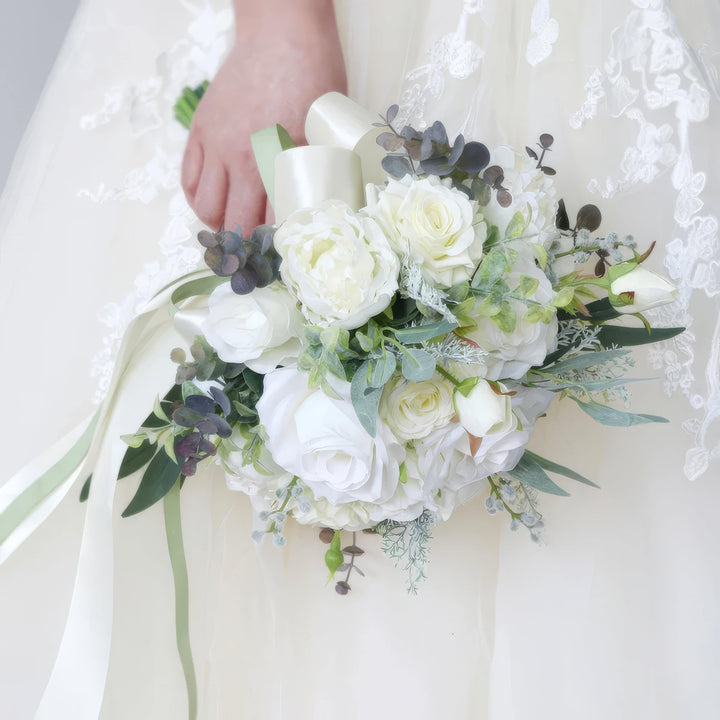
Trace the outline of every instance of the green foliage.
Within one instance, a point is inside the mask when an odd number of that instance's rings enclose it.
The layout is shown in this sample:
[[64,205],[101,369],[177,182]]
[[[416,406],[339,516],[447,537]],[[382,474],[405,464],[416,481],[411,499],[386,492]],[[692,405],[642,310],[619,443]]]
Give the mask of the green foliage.
[[329,547],[324,556],[325,563],[329,571],[328,583],[333,579],[335,573],[344,561],[344,556],[341,547],[341,537],[340,530],[335,530],[333,538],[330,543]]
[[587,485],[598,488],[598,485],[574,471],[566,467],[551,461],[527,450],[526,449],[524,455],[530,460],[535,462],[542,468],[547,471],[559,474]]
[[128,517],[138,513],[148,508],[161,499],[169,492],[181,476],[180,466],[168,457],[162,448],[154,456],[147,467],[134,496],[123,512],[122,517]]
[[604,425],[619,427],[627,427],[654,422],[665,423],[670,422],[664,417],[646,414],[639,414],[622,411],[591,401],[585,402],[573,397],[572,399],[577,403],[580,408],[596,421]]
[[518,463],[508,474],[523,484],[545,493],[561,496],[565,496],[570,495],[551,480],[539,462],[530,454],[526,451],[523,455]]
[[417,594],[417,584],[426,578],[425,569],[428,559],[429,543],[432,538],[431,531],[433,523],[432,515],[425,510],[417,519],[407,522],[399,522],[391,520],[386,520],[378,524],[375,529],[382,538],[381,546],[384,553],[393,560],[396,568],[404,559],[404,569],[407,573],[407,581],[408,593]]

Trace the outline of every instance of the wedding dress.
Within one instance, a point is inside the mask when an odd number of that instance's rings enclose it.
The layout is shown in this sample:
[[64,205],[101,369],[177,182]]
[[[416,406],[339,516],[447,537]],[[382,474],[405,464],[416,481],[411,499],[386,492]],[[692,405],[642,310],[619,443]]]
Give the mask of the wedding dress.
[[[710,0],[590,0],[338,1],[336,11],[346,57],[351,98],[379,113],[398,100],[401,118],[420,128],[435,120],[489,145],[532,146],[542,131],[554,134],[552,161],[568,209],[593,201],[603,211],[603,229],[634,234],[641,248],[657,242],[652,262],[679,287],[679,302],[657,313],[656,324],[688,325],[688,333],[654,352],[637,351],[637,376],[660,378],[633,386],[633,409],[667,416],[668,424],[621,429],[601,427],[558,402],[538,425],[530,447],[591,477],[602,488],[570,487],[572,498],[542,497],[547,532],[541,546],[510,530],[503,516],[489,517],[477,498],[434,529],[428,575],[417,596],[406,595],[402,568],[394,569],[372,536],[362,536],[364,574],[344,599],[325,586],[322,546],[313,528],[288,526],[286,548],[251,541],[252,515],[246,495],[228,490],[218,469],[191,478],[182,491],[183,529],[190,581],[190,628],[202,719],[335,717],[669,719],[710,717],[720,702],[720,570],[717,564],[720,427],[720,142],[720,6]],[[182,87],[212,77],[226,49],[233,16],[220,0],[186,3],[84,0],[21,148],[0,209],[0,303],[3,333],[5,480],[33,459],[40,473],[44,450],[78,426],[107,391],[123,334],[135,314],[167,282],[198,265],[201,255],[194,236],[201,227],[183,200],[178,174],[186,132],[172,120],[171,106]],[[134,518],[119,518],[137,483],[131,477],[103,489],[97,478],[117,461],[123,445],[114,442],[96,470],[89,506],[78,502],[82,476],[47,508],[45,521],[3,556],[0,600],[2,717],[53,718],[179,718],[187,715],[183,675],[175,646],[173,587],[160,504]],[[168,351],[182,342],[165,323],[138,356],[122,387],[107,436],[133,432],[175,375]]]

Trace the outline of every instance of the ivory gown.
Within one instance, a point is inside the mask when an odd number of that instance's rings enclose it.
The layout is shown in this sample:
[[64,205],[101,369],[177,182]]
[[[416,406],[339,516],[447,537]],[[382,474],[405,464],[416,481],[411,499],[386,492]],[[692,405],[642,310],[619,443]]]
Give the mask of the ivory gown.
[[[569,209],[594,201],[603,210],[603,228],[634,234],[641,246],[659,243],[653,261],[680,286],[682,303],[661,315],[666,325],[692,321],[692,334],[652,357],[637,352],[637,375],[662,378],[633,388],[633,409],[667,416],[671,423],[620,430],[597,426],[571,406],[554,404],[532,439],[532,448],[593,478],[603,489],[565,484],[572,498],[542,497],[547,533],[542,547],[507,529],[507,518],[488,516],[478,498],[435,529],[428,575],[416,598],[405,594],[404,577],[381,553],[375,539],[363,537],[365,579],[358,578],[346,599],[325,586],[324,550],[313,529],[288,525],[285,549],[252,544],[249,500],[226,489],[219,470],[194,477],[181,492],[191,588],[191,641],[199,680],[199,718],[325,719],[340,717],[638,720],[712,717],[720,701],[720,547],[718,454],[720,250],[717,219],[720,208],[719,6],[714,1],[608,0],[465,0],[338,0],[337,11],[353,99],[378,112],[397,100],[414,125],[441,118],[451,131],[492,144],[532,145],[542,131],[555,135],[552,163]],[[178,187],[185,131],[171,119],[171,106],[182,86],[212,76],[226,48],[231,12],[218,0],[189,3],[84,0],[21,148],[0,211],[0,305],[2,316],[4,480],[92,412],[94,386],[103,394],[122,331],[138,307],[167,281],[195,266],[201,256],[194,237],[199,228]],[[45,692],[42,718],[173,719],[186,716],[185,691],[174,639],[172,582],[160,506],[126,521],[118,517],[137,481],[120,481],[114,507],[95,498],[95,517],[113,517],[112,523],[85,528],[85,552],[98,552],[108,574],[82,574],[72,613],[84,608],[60,647],[70,608],[86,509],[73,487],[49,518],[3,563],[1,596],[0,715],[14,720],[33,717]],[[111,431],[134,431],[174,372],[166,352],[180,341],[160,332],[125,386]]]

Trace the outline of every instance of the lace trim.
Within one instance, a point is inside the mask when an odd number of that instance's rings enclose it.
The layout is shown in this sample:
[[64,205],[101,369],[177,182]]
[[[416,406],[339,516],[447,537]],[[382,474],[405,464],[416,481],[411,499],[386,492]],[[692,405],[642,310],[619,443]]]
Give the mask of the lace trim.
[[536,0],[531,17],[531,35],[526,48],[526,60],[532,67],[536,66],[551,55],[554,42],[559,38],[559,24],[554,18],[550,17],[550,5],[549,0]]
[[701,476],[713,460],[720,459],[720,444],[708,448],[710,427],[720,416],[720,318],[715,326],[713,342],[705,370],[706,388],[703,394],[697,391],[698,382],[694,375],[696,337],[692,330],[693,318],[690,312],[690,301],[694,291],[701,290],[708,299],[720,294],[720,246],[717,216],[702,212],[706,174],[695,170],[692,159],[690,137],[691,125],[707,119],[711,95],[708,86],[718,94],[717,72],[708,60],[707,47],[695,52],[686,44],[677,30],[671,11],[663,0],[632,0],[637,9],[630,11],[623,25],[612,32],[610,52],[602,68],[594,69],[585,84],[586,98],[580,109],[570,117],[570,125],[577,130],[597,115],[600,104],[604,102],[611,117],[629,119],[637,125],[636,142],[624,151],[619,176],[591,180],[588,189],[607,198],[643,183],[652,183],[664,170],[671,170],[671,183],[677,193],[674,211],[675,237],[666,247],[665,266],[679,289],[679,301],[655,312],[662,324],[686,326],[689,330],[672,341],[651,347],[650,358],[655,368],[664,368],[666,392],[680,391],[688,398],[692,407],[703,415],[684,422],[683,428],[694,437],[695,445],[687,452],[684,472],[691,481]]
[[484,4],[482,0],[465,0],[457,28],[454,32],[445,35],[431,45],[427,53],[427,63],[417,67],[406,74],[404,83],[405,89],[401,94],[396,122],[399,128],[409,123],[419,130],[426,128],[425,112],[427,104],[441,97],[445,89],[446,75],[459,80],[467,79],[479,68],[484,52],[478,44],[467,39],[467,26],[468,16],[482,12]]
[[113,122],[126,123],[128,115],[134,136],[154,134],[154,155],[148,162],[129,171],[118,185],[109,187],[102,183],[94,189],[81,189],[78,195],[96,203],[127,201],[148,204],[167,198],[167,222],[158,243],[164,260],[145,264],[136,279],[133,290],[122,300],[108,304],[99,312],[99,319],[109,328],[100,351],[93,357],[91,374],[98,379],[94,401],[100,402],[108,389],[120,343],[126,328],[142,307],[156,292],[173,279],[198,267],[202,257],[195,238],[197,220],[185,200],[180,188],[180,169],[186,134],[178,124],[168,124],[174,102],[185,85],[197,83],[215,74],[226,51],[233,18],[230,9],[216,11],[206,2],[201,5],[183,4],[190,16],[187,34],[157,59],[155,73],[140,83],[108,89],[101,107],[81,118],[81,128],[91,131]]

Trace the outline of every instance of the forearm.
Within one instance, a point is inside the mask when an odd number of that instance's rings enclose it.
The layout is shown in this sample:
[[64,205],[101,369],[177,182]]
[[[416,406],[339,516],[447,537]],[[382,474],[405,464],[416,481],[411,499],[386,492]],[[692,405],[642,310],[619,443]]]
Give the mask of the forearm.
[[[333,0],[233,0],[235,19],[235,39],[242,39],[249,33],[271,31],[273,27],[290,18],[298,35],[309,33],[314,34],[319,32],[337,35],[335,20]],[[267,40],[272,41],[273,34],[269,34]]]

